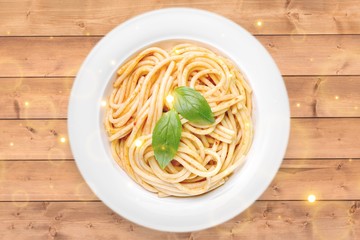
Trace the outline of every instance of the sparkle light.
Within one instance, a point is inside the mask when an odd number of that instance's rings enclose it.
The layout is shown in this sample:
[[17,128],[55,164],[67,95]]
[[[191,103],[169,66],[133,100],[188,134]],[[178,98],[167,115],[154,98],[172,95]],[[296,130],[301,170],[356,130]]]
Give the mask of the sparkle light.
[[6,32],[8,36],[9,35],[12,33],[9,31]]
[[115,65],[116,63],[115,59],[114,61],[113,59],[111,62],[112,65]]
[[166,101],[170,104],[174,101],[174,97],[172,95],[168,95],[166,98]]
[[105,107],[106,105],[106,101],[104,99],[101,103],[101,106]]
[[176,49],[175,52],[175,54],[180,54],[180,50]]
[[60,140],[60,142],[65,143],[66,142],[66,138],[65,137],[61,137]]
[[51,40],[55,37],[52,36],[50,36],[49,39]]
[[298,103],[297,102],[296,107],[300,107],[301,105],[302,104]]
[[308,201],[312,203],[316,201],[316,196],[312,194],[311,193],[308,197]]
[[260,21],[257,21],[256,25],[257,23],[257,26],[261,27],[263,23],[261,22],[263,21],[258,20]]
[[357,110],[358,110],[358,106],[355,106],[354,109]]
[[14,146],[14,143],[12,142],[11,141],[9,145],[11,146]]
[[88,32],[86,32],[86,35],[89,36],[91,34]]
[[335,96],[335,99],[338,100],[339,98],[339,96]]
[[27,101],[24,103],[27,108],[29,106],[29,102]]
[[142,141],[138,139],[136,141],[135,139],[135,143],[134,141],[136,147],[140,147],[142,145]]

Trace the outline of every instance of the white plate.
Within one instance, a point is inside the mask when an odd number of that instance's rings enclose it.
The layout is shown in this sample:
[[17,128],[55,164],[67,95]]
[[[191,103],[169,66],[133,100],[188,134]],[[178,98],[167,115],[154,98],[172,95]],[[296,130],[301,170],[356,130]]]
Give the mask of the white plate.
[[[265,191],[279,168],[287,146],[290,124],[290,117],[287,93],[280,73],[276,65],[266,50],[253,36],[230,20],[206,11],[182,8],[173,8],[150,12],[132,19],[115,28],[96,45],[82,65],[74,83],[70,99],[68,117],[68,125],[71,148],[79,170],[94,193],[110,208],[125,218],[143,226],[163,231],[182,232],[199,230],[211,227],[229,220],[247,208]],[[214,47],[234,61],[245,75],[253,89],[255,134],[253,143],[244,166],[229,179],[224,186],[202,196],[187,198],[159,198],[154,194],[145,190],[130,179],[125,172],[120,169],[112,158],[103,125],[104,108],[100,105],[106,97],[116,69],[130,56],[142,48],[156,42],[171,39],[182,39],[199,41]]]

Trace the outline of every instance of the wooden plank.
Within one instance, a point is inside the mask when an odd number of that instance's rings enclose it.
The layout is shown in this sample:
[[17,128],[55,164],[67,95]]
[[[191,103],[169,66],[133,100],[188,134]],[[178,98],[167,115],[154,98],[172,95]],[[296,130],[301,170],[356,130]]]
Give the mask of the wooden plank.
[[0,77],[26,77],[33,76],[37,77],[58,76],[75,76],[81,64],[92,48],[98,42],[99,38],[73,38],[59,37],[61,38],[45,37],[4,37],[0,39]]
[[71,159],[72,156],[68,142],[66,122],[65,120],[2,120],[0,123],[0,159],[57,159],[61,160],[66,159]]
[[304,35],[302,36],[293,37],[283,36],[269,36],[257,37],[258,40],[265,46],[272,56],[280,69],[281,73],[285,75],[359,75],[360,71],[360,43],[360,36],[356,35],[349,35],[343,36],[339,35],[325,36],[308,36]]
[[[284,77],[289,97],[292,117],[360,117],[360,78],[359,76],[322,76],[320,77]],[[50,119],[55,118],[66,118],[68,99],[73,81],[73,78],[3,78],[0,82],[0,106],[2,106],[2,111],[0,111],[0,118],[4,119],[9,118],[23,119],[42,118]]]
[[[308,119],[292,119],[290,139],[286,155],[287,158],[360,158],[360,138],[359,134],[360,126],[360,118],[327,118],[323,119],[319,118],[310,118]],[[68,144],[66,124],[66,120],[0,120],[0,129],[2,137],[0,140],[0,160],[37,159],[71,159],[72,155]],[[63,137],[65,142],[60,142]]]
[[67,111],[68,101],[73,81],[74,80],[71,78],[4,78],[0,80],[0,103],[1,109],[0,114],[0,118],[14,118],[18,119],[45,118],[67,118]]
[[341,118],[339,119],[329,118],[323,119],[293,119],[291,122],[291,130],[289,143],[285,157],[288,158],[356,158],[360,156],[360,134],[359,136],[360,128],[360,118]]
[[76,202],[34,202],[26,204],[22,203],[0,203],[0,239],[53,239],[78,239],[80,234],[82,239],[146,239],[150,240],[165,239],[178,239],[182,240],[195,239],[212,239],[216,240],[231,239],[358,239],[360,235],[360,225],[355,223],[360,220],[360,202],[346,201],[316,202],[312,204],[302,201],[272,201],[266,202],[260,201],[255,203],[243,213],[221,225],[206,230],[190,233],[166,233],[152,230],[139,226],[128,221],[113,212],[101,202],[90,202],[86,203]]
[[360,190],[357,186],[356,182],[360,180],[360,161],[352,159],[310,160],[284,160],[278,173],[269,187],[261,197],[262,200],[306,200],[309,194],[313,194],[320,200],[353,200],[360,199]]
[[[355,35],[307,36],[302,36],[257,36],[258,40],[267,48],[277,63],[283,75],[360,75],[360,39],[360,35]],[[82,62],[91,49],[100,38],[96,37],[21,37],[2,37],[0,40],[0,69],[1,67],[0,77],[19,77],[30,76],[34,77],[57,76],[74,76]]]
[[97,198],[92,192],[84,181],[77,168],[74,161],[53,161],[49,160],[47,161],[4,161],[0,162],[1,169],[0,182],[0,201],[17,201],[66,200],[78,201],[81,200],[96,200]]
[[321,76],[317,77],[286,77],[284,78],[289,97],[292,117],[360,117],[360,77],[356,76]]
[[[36,35],[84,35],[88,34],[103,35],[122,22],[132,17],[147,11],[167,7],[193,7],[215,12],[229,18],[244,27],[249,31],[255,34],[360,34],[360,16],[355,6],[359,3],[355,0],[338,1],[334,0],[324,1],[294,1],[278,0],[269,2],[265,0],[245,1],[228,0],[220,2],[215,0],[205,1],[183,1],[171,0],[167,1],[145,0],[139,0],[134,3],[130,0],[121,1],[111,0],[59,2],[22,0],[24,1],[0,1],[0,24],[2,28],[0,34],[4,36],[9,35],[23,36]],[[257,24],[260,20],[262,24]]]
[[[360,179],[360,160],[355,160],[341,159],[339,160],[285,160],[275,178],[269,187],[261,197],[260,200],[306,200],[309,194],[314,194],[320,200],[353,200],[360,199],[360,192],[358,186]],[[96,200],[97,198],[91,191],[80,175],[73,161],[2,161],[0,164],[1,169],[0,182],[0,201],[83,201]]]

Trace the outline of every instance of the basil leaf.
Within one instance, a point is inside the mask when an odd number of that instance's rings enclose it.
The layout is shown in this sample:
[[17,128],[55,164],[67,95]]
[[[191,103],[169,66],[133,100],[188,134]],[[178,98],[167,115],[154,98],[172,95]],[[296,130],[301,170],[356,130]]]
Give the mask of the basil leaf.
[[152,134],[152,146],[154,151],[155,157],[159,164],[161,168],[165,168],[175,155],[178,149],[181,137],[182,127],[178,113],[173,109],[163,115],[157,122]]
[[200,93],[193,89],[189,87],[182,86],[175,89],[173,93],[174,97],[174,107],[183,117],[192,122],[196,124],[206,125],[207,124],[211,124],[215,122],[214,116],[208,103],[204,97]]

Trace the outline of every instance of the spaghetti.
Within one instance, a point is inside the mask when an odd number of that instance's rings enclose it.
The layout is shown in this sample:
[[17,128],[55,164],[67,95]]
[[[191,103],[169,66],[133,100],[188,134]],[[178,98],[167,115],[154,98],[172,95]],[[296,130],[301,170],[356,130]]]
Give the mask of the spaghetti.
[[[117,72],[118,76],[113,85],[113,89],[108,102],[105,121],[105,126],[108,133],[113,157],[121,167],[132,179],[149,191],[156,193],[161,197],[170,196],[176,196],[183,197],[203,194],[222,185],[235,170],[241,166],[252,142],[253,135],[251,89],[238,69],[227,59],[216,54],[208,49],[190,44],[179,44],[169,51],[156,47],[151,47],[142,51],[119,68]],[[163,113],[171,109],[172,105],[170,95],[175,87],[186,86],[191,87],[200,92],[207,100],[215,117],[215,123],[208,125],[196,125],[181,117],[182,133],[179,148],[173,160],[163,170],[157,162],[151,145],[153,129]]]

